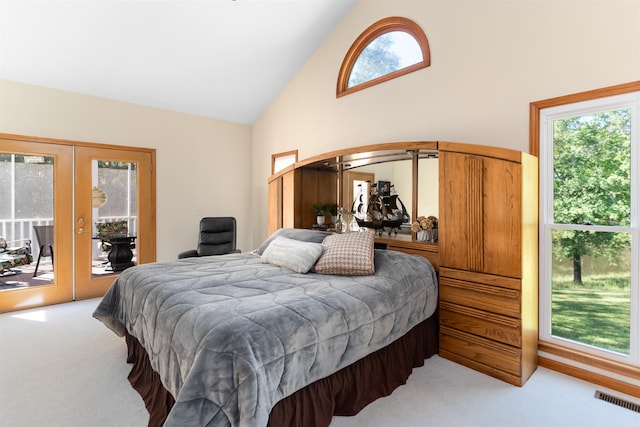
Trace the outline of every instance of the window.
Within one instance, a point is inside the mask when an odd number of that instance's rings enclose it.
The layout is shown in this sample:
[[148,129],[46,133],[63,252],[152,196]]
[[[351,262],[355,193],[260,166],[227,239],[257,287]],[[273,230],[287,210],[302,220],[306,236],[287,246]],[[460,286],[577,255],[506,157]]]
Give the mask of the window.
[[344,59],[339,73],[337,87],[337,98],[412,72],[430,66],[430,55],[428,42],[424,33],[416,23],[408,19],[399,17],[389,17],[375,23],[365,30],[351,46]]
[[17,154],[13,153],[0,153],[0,174],[3,178],[0,184],[0,237],[10,241],[28,239],[32,241],[34,249],[37,250],[35,238],[32,231],[33,225],[53,223],[54,202],[53,197],[54,157]]
[[532,104],[532,114],[538,109],[538,136],[532,136],[532,149],[536,150],[535,139],[539,139],[540,169],[540,339],[546,343],[613,361],[640,366],[640,212],[640,188],[637,184],[640,170],[638,126],[640,122],[640,85],[636,84],[585,93]]
[[298,151],[296,150],[286,152],[274,154],[272,156],[272,174],[273,174],[295,163],[298,159]]

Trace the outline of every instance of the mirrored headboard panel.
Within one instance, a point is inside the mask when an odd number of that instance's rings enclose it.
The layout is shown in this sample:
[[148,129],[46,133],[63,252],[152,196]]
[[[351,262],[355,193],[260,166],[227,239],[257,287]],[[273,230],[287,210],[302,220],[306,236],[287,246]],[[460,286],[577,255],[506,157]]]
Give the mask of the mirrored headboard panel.
[[[358,192],[363,190],[356,184],[352,189],[354,180],[368,187],[389,182],[390,194],[397,194],[409,216],[409,224],[418,216],[438,215],[438,141],[418,141],[388,143],[361,146],[322,154],[297,162],[292,166],[274,175],[269,179],[270,203],[278,206],[278,199],[293,206],[294,210],[303,214],[294,215],[290,220],[280,218],[278,222],[269,220],[270,228],[281,226],[306,227],[310,225],[297,220],[311,209],[312,202],[302,194],[320,194],[317,188],[304,188],[294,183],[298,182],[296,171],[313,169],[324,174],[335,172],[336,200],[319,200],[315,203],[335,203],[347,210],[351,210]],[[282,209],[269,207],[271,213],[282,216]],[[286,178],[289,173],[292,177]],[[292,191],[296,194],[287,194]]]

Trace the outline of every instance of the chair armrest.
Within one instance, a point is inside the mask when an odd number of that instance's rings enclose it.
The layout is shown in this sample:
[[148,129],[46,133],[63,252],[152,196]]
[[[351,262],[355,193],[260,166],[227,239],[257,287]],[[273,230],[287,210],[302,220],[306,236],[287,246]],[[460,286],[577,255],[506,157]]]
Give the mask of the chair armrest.
[[198,255],[197,250],[187,250],[189,251],[180,252],[182,253],[178,254],[178,259],[180,259],[192,257],[197,257]]

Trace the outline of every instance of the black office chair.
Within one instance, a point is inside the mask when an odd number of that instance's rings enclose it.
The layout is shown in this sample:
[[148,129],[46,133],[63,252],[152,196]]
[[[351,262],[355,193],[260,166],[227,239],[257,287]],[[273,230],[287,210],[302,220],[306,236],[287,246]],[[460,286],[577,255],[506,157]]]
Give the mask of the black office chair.
[[206,217],[201,219],[197,249],[183,252],[178,255],[178,258],[184,258],[201,256],[220,255],[242,252],[236,246],[236,219],[233,217]]
[[45,225],[43,226],[33,226],[39,246],[39,253],[36,265],[34,272],[33,277],[36,277],[38,270],[39,264],[42,257],[51,256],[52,267],[54,263],[54,252],[53,248],[54,240],[54,225]]

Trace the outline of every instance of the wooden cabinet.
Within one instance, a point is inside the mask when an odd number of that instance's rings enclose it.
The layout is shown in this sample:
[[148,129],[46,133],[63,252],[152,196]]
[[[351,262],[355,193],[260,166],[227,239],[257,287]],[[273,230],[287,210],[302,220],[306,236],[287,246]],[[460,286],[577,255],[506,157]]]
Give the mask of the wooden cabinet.
[[537,367],[538,312],[538,166],[536,158],[525,153],[501,148],[439,141],[378,144],[328,153],[305,160],[271,177],[269,181],[269,234],[282,227],[311,228],[316,219],[310,204],[341,201],[338,184],[344,172],[365,164],[412,159],[412,219],[418,215],[418,158],[439,153],[439,242],[435,245],[412,240],[410,236],[379,236],[376,240],[379,246],[428,258],[440,274],[440,355],[516,385],[523,385]]
[[524,153],[503,149],[452,143],[439,143],[440,213],[439,233],[440,291],[440,356],[452,360],[519,386],[525,383],[537,366],[538,309],[537,304],[537,221],[538,213],[537,196],[537,159]]
[[439,270],[439,263],[438,244],[419,242],[411,239],[411,235],[402,235],[388,236],[384,235],[376,238],[376,247],[383,248],[389,250],[393,250],[409,254],[422,256],[432,264],[437,274]]
[[268,182],[268,193],[267,197],[268,201],[268,235],[272,234],[277,230],[283,227],[283,176],[278,176]]
[[336,172],[331,170],[322,170],[311,168],[290,168],[268,182],[268,209],[269,213],[268,228],[269,235],[281,228],[312,228],[316,221],[316,215],[311,206],[317,203],[335,203],[337,199],[337,184],[338,180]]

